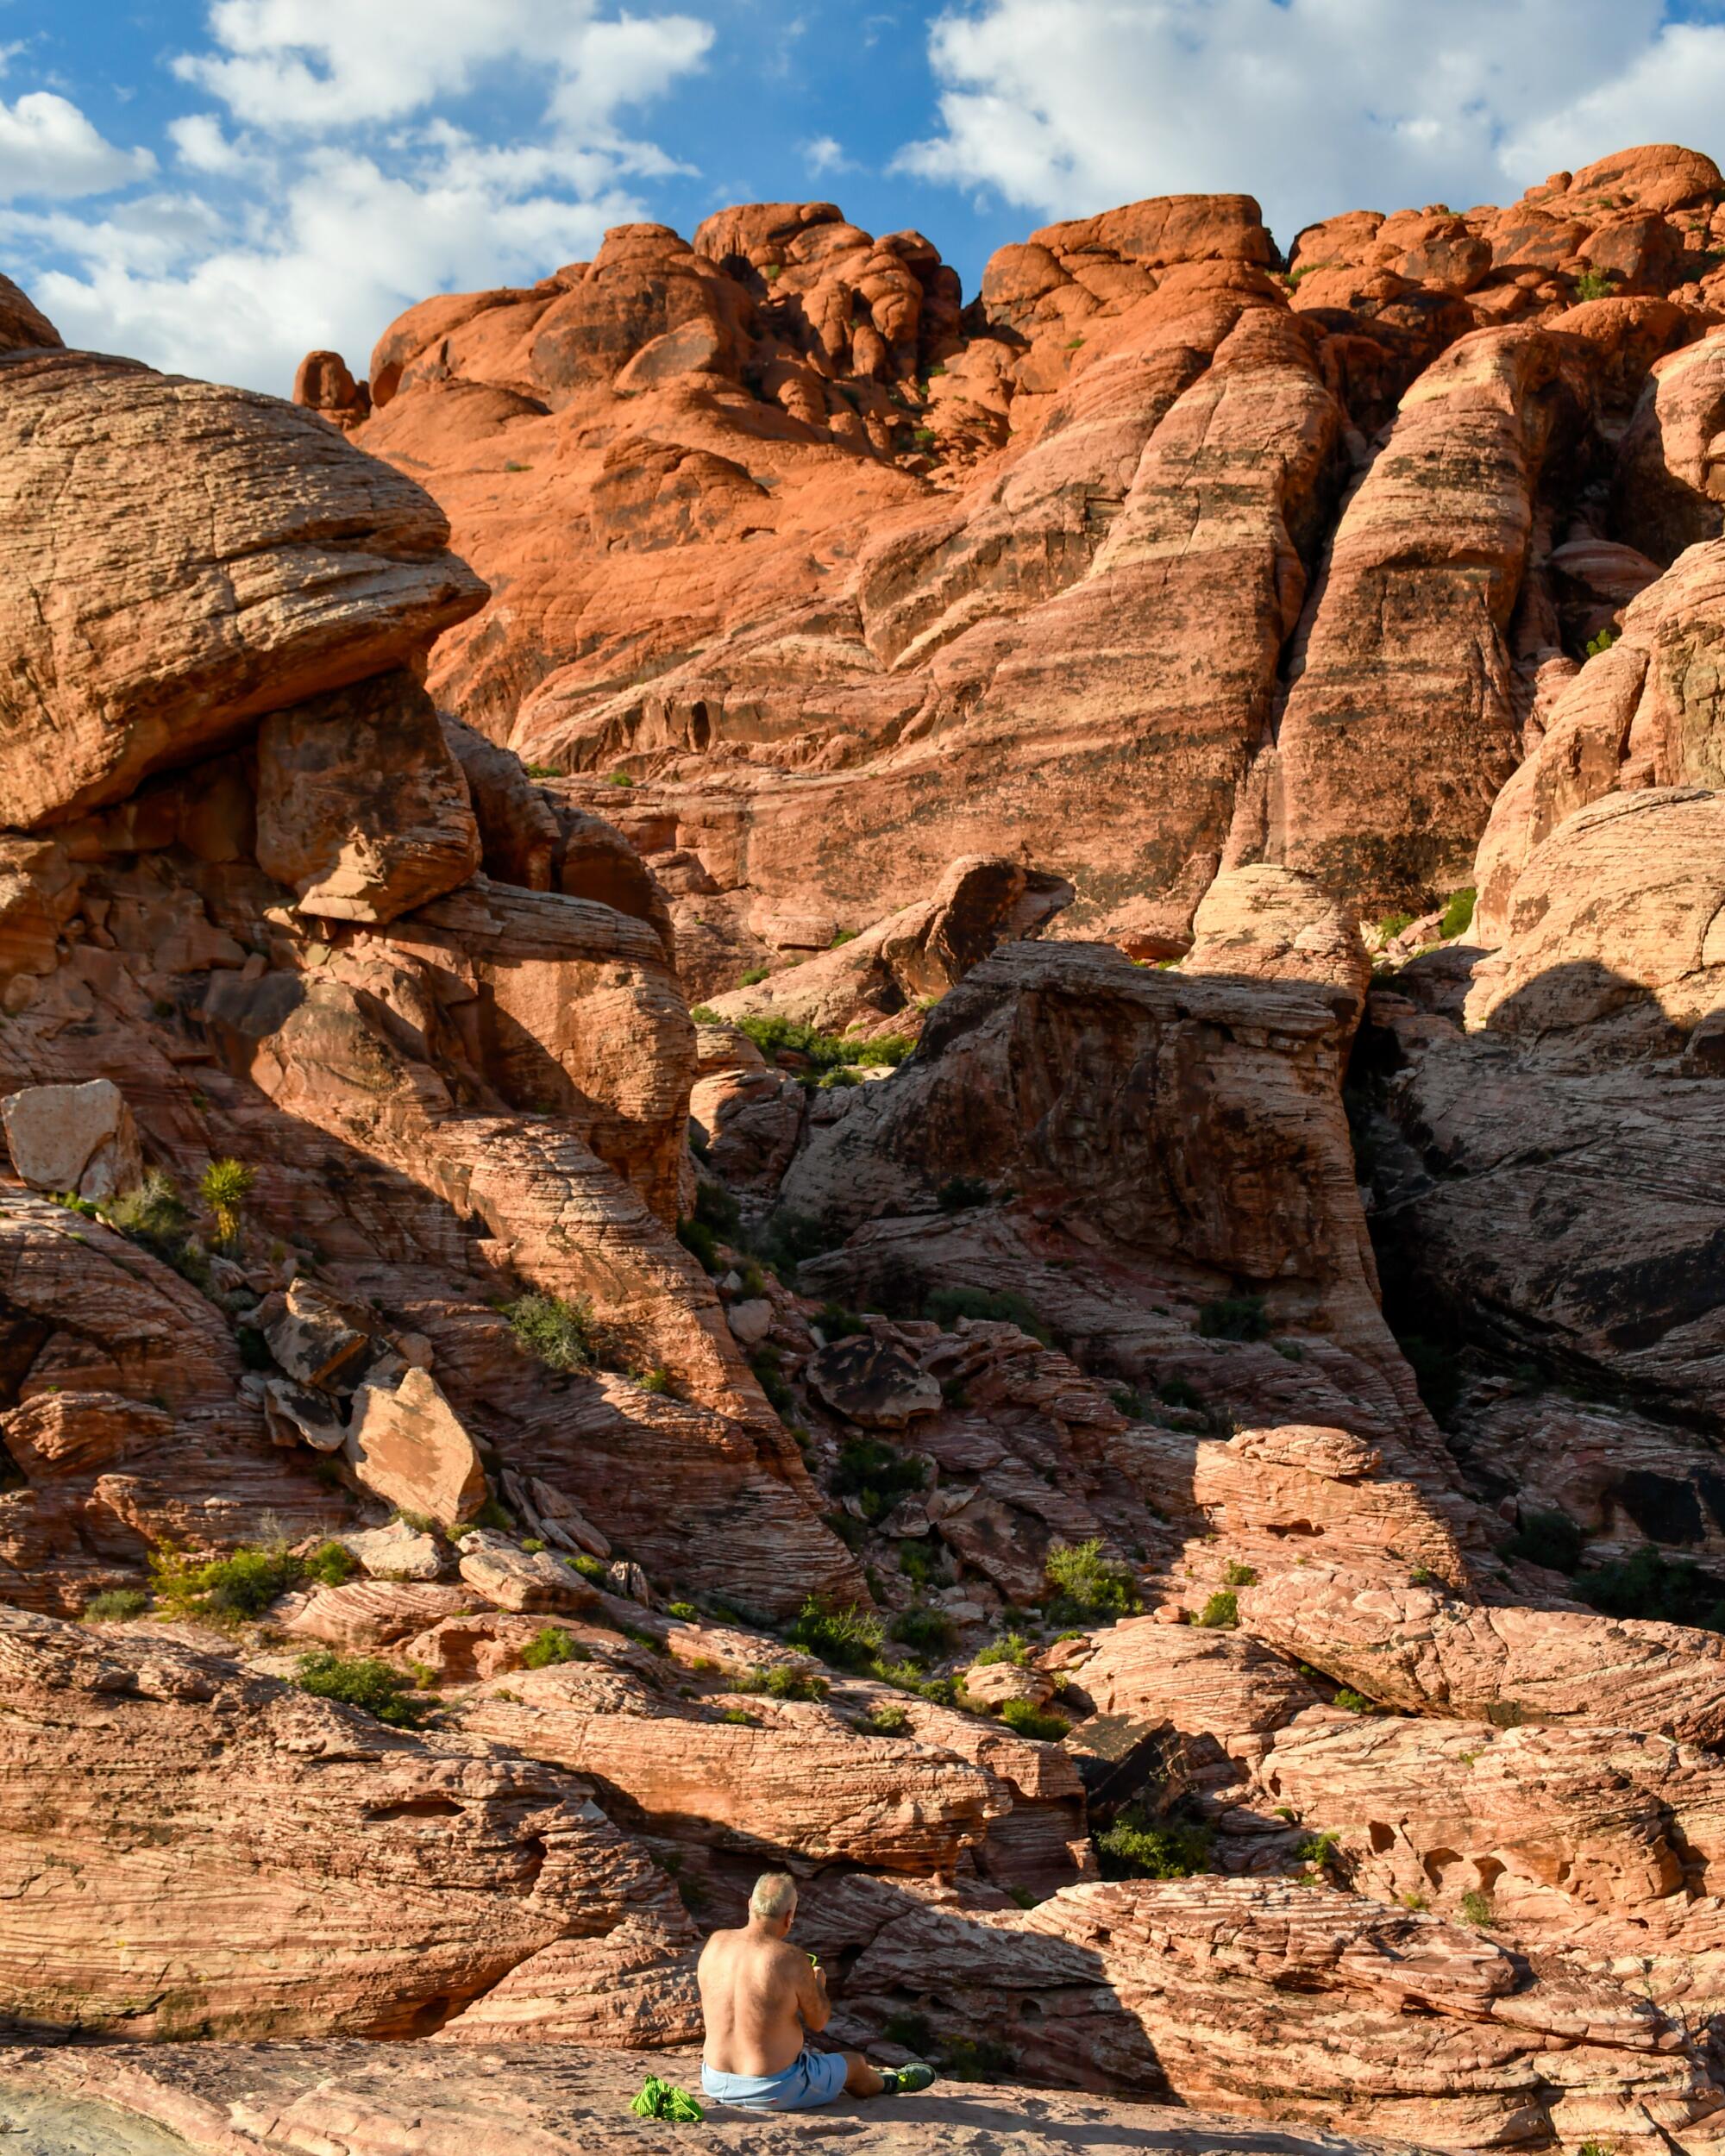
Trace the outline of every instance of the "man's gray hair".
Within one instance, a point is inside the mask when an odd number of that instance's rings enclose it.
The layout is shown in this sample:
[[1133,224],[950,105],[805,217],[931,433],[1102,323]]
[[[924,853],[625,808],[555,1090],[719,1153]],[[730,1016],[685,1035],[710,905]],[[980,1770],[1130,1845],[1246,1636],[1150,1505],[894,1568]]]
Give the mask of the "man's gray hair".
[[788,1914],[795,1906],[797,1896],[796,1883],[787,1872],[768,1871],[758,1877],[750,1895],[749,1906],[751,1915],[763,1921],[774,1921]]

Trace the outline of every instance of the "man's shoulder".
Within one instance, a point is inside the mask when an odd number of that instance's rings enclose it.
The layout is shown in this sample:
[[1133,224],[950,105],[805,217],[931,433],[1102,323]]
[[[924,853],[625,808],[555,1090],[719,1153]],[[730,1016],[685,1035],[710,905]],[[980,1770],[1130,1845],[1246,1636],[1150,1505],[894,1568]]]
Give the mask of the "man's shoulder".
[[742,1928],[719,1928],[710,1934],[702,1948],[700,1959],[726,1952],[746,1936]]

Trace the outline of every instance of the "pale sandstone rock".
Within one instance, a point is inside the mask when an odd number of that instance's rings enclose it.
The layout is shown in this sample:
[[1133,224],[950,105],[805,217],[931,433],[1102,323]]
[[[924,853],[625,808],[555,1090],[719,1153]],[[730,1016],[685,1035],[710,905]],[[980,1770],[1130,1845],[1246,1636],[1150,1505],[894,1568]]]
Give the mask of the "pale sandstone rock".
[[[93,2115],[113,2156],[161,2156],[200,2140],[219,2140],[231,2156],[273,2156],[279,2128],[352,2156],[414,2136],[422,2156],[603,2156],[676,2147],[678,2129],[643,2124],[626,2114],[643,2078],[642,2060],[557,2040],[511,2043],[506,2026],[490,2032],[481,2057],[452,2047],[469,2022],[464,2013],[438,2045],[285,2041],[263,2047],[117,2045],[21,2053],[0,2098],[0,2115],[40,2134],[86,2130]],[[1077,2143],[1095,2156],[1130,2156],[1152,2129],[1168,2156],[1249,2156],[1263,2136],[1218,2115],[1008,2084],[946,2083],[908,2105],[839,2102],[827,2115],[856,2156],[913,2156],[937,2135],[955,2148],[983,2134],[995,2156],[1063,2156]],[[729,2155],[745,2147],[768,2156],[806,2147],[811,2122],[770,2113],[746,2119],[712,2108],[701,2138]],[[1280,2132],[1274,2143],[1281,2156],[1389,2156],[1388,2146],[1355,2134]],[[649,2067],[686,2090],[699,2087],[699,2049],[657,2053]],[[579,1971],[580,1947],[572,1946],[566,1966]]]
[[315,1589],[301,1607],[283,1620],[283,1629],[296,1636],[343,1648],[368,1648],[402,1640],[467,1608],[474,1598],[466,1589],[428,1581],[373,1579]]
[[1371,969],[1353,912],[1333,899],[1312,878],[1265,862],[1226,870],[1211,885],[1193,916],[1193,945],[1181,961],[1182,973],[1314,982],[1352,997],[1356,1013],[1363,1007]]
[[158,1450],[172,1432],[174,1417],[159,1407],[112,1391],[54,1390],[33,1395],[0,1414],[0,1428],[8,1453],[29,1482],[37,1484],[106,1469],[133,1456]]
[[593,1588],[562,1560],[548,1551],[525,1552],[500,1537],[478,1530],[461,1540],[458,1567],[462,1581],[486,1599],[509,1612],[591,1609],[598,1600]]
[[263,1307],[260,1327],[275,1360],[298,1385],[351,1393],[373,1344],[368,1331],[341,1301],[313,1281],[296,1278],[287,1288],[279,1306]]
[[491,1690],[467,1708],[467,1727],[598,1777],[656,1831],[699,1842],[854,1863],[904,1873],[950,1873],[963,1851],[982,1839],[988,1820],[1009,1808],[1011,1798],[992,1775],[947,1752],[902,1739],[858,1736],[825,1708],[812,1705],[778,1707],[770,1727],[732,1724],[668,1710],[633,1679],[586,1665],[568,1664],[511,1677],[511,1701]]
[[121,1090],[109,1080],[97,1079],[81,1086],[36,1087],[0,1098],[0,1120],[15,1169],[25,1182],[38,1189],[104,1200],[135,1187],[141,1179],[142,1164],[135,1122]]
[[431,1534],[411,1527],[405,1520],[396,1520],[385,1528],[348,1532],[337,1538],[372,1578],[395,1581],[427,1581],[437,1579],[442,1562],[436,1539]]
[[[685,1945],[693,1936],[667,1881],[596,1811],[586,1784],[537,1762],[411,1735],[167,1639],[92,1634],[45,1619],[0,1613],[0,1678],[6,1699],[0,1855],[0,1992],[8,2015],[53,2026],[205,2034],[403,2034],[484,1990],[530,1955],[564,1937],[599,1938],[637,1918]],[[140,2012],[139,1966],[149,1970],[148,2004]],[[210,1896],[220,1896],[223,1921],[210,1922]]]
[[431,700],[410,674],[385,674],[272,715],[258,734],[257,859],[267,873],[296,891],[302,911],[325,918],[385,923],[467,882],[480,865],[481,847],[464,779],[443,738]]
[[[160,376],[132,362],[59,351],[9,357],[0,463],[6,475],[0,629],[22,661],[4,708],[9,749],[0,764],[0,790],[13,821],[31,827],[124,798],[147,774],[243,735],[258,716],[403,662],[483,601],[484,586],[446,549],[447,523],[419,486],[354,451],[323,422],[266,396]],[[152,475],[145,501],[135,486],[139,468]]]
[[1475,968],[1464,1012],[1468,1028],[1536,1041],[1585,1029],[1595,1056],[1609,1053],[1615,1038],[1633,1050],[1679,1041],[1725,1003],[1725,795],[1689,788],[1656,787],[1603,798],[1560,823],[1522,868],[1507,911],[1502,949]]
[[447,1528],[474,1516],[488,1495],[486,1474],[469,1436],[430,1373],[410,1368],[393,1388],[367,1382],[356,1392],[344,1451],[360,1481],[386,1501],[428,1517]]
[[1614,513],[1625,538],[1661,562],[1672,563],[1686,547],[1718,537],[1725,515],[1725,454],[1719,437],[1725,426],[1725,341],[1716,331],[1656,362],[1621,448],[1614,474]]
[[1427,1587],[1377,1582],[1339,1569],[1314,1564],[1239,1592],[1241,1627],[1282,1654],[1308,1661],[1372,1699],[1415,1713],[1501,1724],[1526,1720],[1635,1728],[1684,1741],[1715,1745],[1725,1733],[1725,1642],[1717,1635],[1661,1622],[1610,1619],[1589,1612],[1476,1607]]
[[1052,1680],[1035,1666],[1019,1666],[1008,1661],[974,1665],[962,1673],[959,1683],[967,1697],[995,1710],[1009,1701],[1024,1701],[1038,1708],[1047,1703],[1054,1690]]
[[901,1429],[914,1418],[938,1411],[941,1401],[940,1388],[904,1350],[884,1339],[862,1335],[835,1342],[819,1351],[806,1367],[807,1381],[831,1411],[865,1427]]

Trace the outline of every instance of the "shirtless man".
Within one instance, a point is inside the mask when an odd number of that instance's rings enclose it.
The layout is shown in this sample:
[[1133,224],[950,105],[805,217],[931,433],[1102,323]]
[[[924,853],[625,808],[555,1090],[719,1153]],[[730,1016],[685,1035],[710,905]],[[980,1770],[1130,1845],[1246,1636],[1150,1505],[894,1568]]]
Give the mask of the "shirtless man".
[[860,2096],[913,2092],[927,2087],[935,2078],[931,2067],[919,2064],[882,2075],[858,2053],[825,2053],[809,2049],[804,2039],[824,2029],[831,2015],[824,1975],[812,1956],[785,1943],[796,1913],[797,1889],[787,1873],[762,1874],[751,1893],[746,1927],[714,1932],[700,1954],[698,1973],[706,2031],[702,2077],[704,2091],[715,2102],[762,2109],[799,2109],[831,2103],[842,2091]]

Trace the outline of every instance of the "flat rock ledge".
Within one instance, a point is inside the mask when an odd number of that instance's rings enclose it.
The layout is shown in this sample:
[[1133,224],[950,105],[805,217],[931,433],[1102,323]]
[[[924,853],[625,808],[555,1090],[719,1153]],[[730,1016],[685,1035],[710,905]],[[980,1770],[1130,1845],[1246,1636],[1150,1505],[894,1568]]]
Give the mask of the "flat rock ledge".
[[[273,2045],[167,2044],[0,2049],[0,2131],[8,2156],[585,2156],[690,2151],[690,2128],[632,2119],[626,2106],[649,2071],[695,2090],[699,2057],[694,2053],[628,2053],[543,2043],[457,2053],[433,2046],[342,2040]],[[756,2116],[713,2106],[694,2138],[702,2149],[760,2155],[838,2139],[852,2155],[1054,2156],[1056,2151],[1111,2156],[1349,2156],[1405,2146],[1295,2131],[1184,2109],[1014,2086],[950,2083],[921,2098],[835,2104],[812,2113]]]

